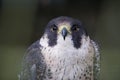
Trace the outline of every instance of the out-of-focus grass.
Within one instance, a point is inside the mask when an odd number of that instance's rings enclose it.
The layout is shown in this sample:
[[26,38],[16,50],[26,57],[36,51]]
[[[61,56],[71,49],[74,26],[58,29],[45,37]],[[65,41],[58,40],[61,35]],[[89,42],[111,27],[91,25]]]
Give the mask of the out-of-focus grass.
[[0,61],[0,72],[1,70],[0,75],[0,80],[18,80],[18,73],[20,72],[21,62],[23,55],[25,51],[25,50],[24,46],[18,46],[20,47],[16,46],[0,46],[0,58],[1,56]]
[[120,50],[118,49],[110,48],[105,49],[101,50],[101,80],[120,80],[120,74],[119,76],[120,72]]

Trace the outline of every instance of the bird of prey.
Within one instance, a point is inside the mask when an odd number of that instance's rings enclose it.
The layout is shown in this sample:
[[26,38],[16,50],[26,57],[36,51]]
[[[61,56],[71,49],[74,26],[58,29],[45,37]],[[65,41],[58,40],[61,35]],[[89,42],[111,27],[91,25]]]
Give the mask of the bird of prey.
[[98,50],[98,47],[94,41],[90,39],[90,38],[82,24],[79,20],[64,16],[61,16],[51,20],[46,26],[46,28],[42,37],[31,45],[26,52],[26,53],[23,60],[23,67],[19,77],[20,80],[99,80],[100,68],[100,54]]

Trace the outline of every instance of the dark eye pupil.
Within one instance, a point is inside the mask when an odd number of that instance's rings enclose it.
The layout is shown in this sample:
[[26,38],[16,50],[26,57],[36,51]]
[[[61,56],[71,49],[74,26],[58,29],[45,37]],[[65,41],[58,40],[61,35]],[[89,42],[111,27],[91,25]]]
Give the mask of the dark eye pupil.
[[56,31],[57,30],[57,26],[56,25],[52,25],[51,27],[51,31]]
[[54,25],[53,30],[57,30],[57,26],[56,28]]
[[78,31],[79,30],[79,26],[77,25],[73,25],[72,30],[73,31]]

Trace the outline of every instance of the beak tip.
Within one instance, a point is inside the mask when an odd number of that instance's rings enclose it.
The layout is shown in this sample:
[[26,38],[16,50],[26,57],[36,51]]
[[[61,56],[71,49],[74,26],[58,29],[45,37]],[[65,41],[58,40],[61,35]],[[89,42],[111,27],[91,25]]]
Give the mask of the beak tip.
[[65,40],[65,37],[62,38]]

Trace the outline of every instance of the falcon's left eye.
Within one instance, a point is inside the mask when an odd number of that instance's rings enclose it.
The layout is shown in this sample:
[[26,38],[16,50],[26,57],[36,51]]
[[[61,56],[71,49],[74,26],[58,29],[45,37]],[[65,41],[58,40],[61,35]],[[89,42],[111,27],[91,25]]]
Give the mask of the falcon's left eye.
[[53,32],[57,31],[58,29],[56,25],[51,25],[50,31],[51,30]]
[[71,30],[74,31],[79,31],[80,28],[78,24],[77,26],[76,24],[72,26]]

